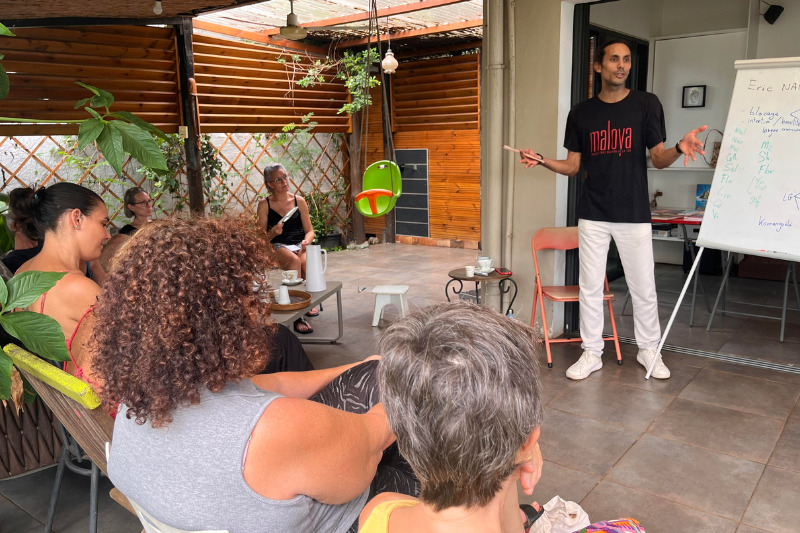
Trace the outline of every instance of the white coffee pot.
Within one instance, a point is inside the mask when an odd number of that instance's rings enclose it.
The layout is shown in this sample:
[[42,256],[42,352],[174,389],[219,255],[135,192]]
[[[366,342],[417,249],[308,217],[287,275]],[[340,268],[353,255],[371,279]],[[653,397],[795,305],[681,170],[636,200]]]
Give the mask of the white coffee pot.
[[[327,268],[327,251],[318,245],[308,245],[306,248],[306,287],[309,292],[318,292],[326,290],[327,286],[324,274]],[[324,257],[324,266],[323,263],[323,255]]]

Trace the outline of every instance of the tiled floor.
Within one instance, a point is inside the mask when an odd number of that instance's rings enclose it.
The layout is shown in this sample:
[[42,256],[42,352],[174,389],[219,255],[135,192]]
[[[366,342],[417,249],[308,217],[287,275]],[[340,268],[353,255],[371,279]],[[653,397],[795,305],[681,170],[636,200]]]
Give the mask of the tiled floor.
[[[581,382],[567,381],[563,371],[580,356],[578,345],[555,345],[553,369],[542,366],[546,413],[541,442],[546,467],[532,497],[543,503],[556,494],[581,504],[593,520],[627,516],[637,517],[649,532],[784,532],[797,530],[800,517],[800,375],[738,365],[672,352],[663,355],[673,374],[669,381],[644,380],[644,371],[635,361],[636,347],[622,344],[624,363],[621,367],[608,355],[603,369]],[[443,301],[447,270],[471,262],[474,251],[399,245],[379,245],[369,249],[330,254],[327,279],[342,280],[345,335],[340,345],[305,345],[310,358],[319,368],[360,360],[373,352],[382,329],[398,314],[388,307],[379,328],[371,328],[374,295],[369,290],[377,284],[408,284],[411,307]],[[740,347],[758,346],[757,354],[781,362],[800,363],[800,327],[787,327],[787,343],[777,343],[777,321],[723,318],[717,331],[706,333],[704,327],[687,327],[688,309],[680,312],[668,344],[679,344],[675,339],[699,341],[705,349],[739,351]],[[52,468],[17,479],[0,482],[0,533],[41,531],[54,472]],[[68,475],[55,526],[58,533],[86,531],[88,479]],[[100,530],[121,533],[141,531],[136,520],[107,498],[105,489],[100,510]],[[336,330],[334,301],[312,325],[324,335]],[[659,268],[659,288],[681,283],[681,269]],[[621,334],[632,337],[631,316],[619,318]],[[673,307],[664,304],[661,309],[665,322]],[[708,314],[698,312],[699,322],[705,324]],[[625,284],[618,280],[617,291]]]

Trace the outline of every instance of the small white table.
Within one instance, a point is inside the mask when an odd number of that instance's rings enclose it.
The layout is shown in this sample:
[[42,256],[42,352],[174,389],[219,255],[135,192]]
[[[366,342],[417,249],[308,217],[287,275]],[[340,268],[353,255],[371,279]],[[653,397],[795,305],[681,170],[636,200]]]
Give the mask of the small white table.
[[335,293],[337,301],[338,325],[338,335],[334,338],[327,338],[315,337],[313,333],[309,335],[302,335],[298,336],[301,343],[308,344],[336,344],[343,335],[343,317],[341,296],[342,282],[334,281],[326,281],[327,287],[325,291],[312,292],[308,291],[304,282],[290,288],[307,291],[311,296],[310,305],[299,309],[288,311],[274,311],[270,314],[275,322],[282,324],[291,329],[294,321],[301,317],[310,310],[331,296]]

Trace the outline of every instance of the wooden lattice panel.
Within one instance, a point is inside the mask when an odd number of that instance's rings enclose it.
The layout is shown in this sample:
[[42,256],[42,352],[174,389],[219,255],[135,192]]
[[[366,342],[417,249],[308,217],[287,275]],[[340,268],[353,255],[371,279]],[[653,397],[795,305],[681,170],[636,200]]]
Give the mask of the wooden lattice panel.
[[37,396],[32,404],[26,404],[21,412],[17,413],[16,407],[10,401],[6,406],[0,405],[0,431],[3,435],[0,445],[0,479],[6,478],[56,463],[61,449],[61,442],[57,426],[52,413]]
[[[283,144],[278,142],[279,134],[239,134],[214,134],[210,136],[212,144],[217,150],[226,178],[215,181],[211,187],[223,186],[226,191],[224,205],[226,212],[254,217],[258,200],[266,194],[263,178],[263,167],[274,161],[283,163],[289,171],[294,188],[302,195],[317,191],[327,192],[339,185],[342,196],[328,199],[334,208],[331,215],[331,222],[347,232],[352,214],[351,209],[349,181],[349,158],[343,134],[324,134],[286,135]],[[12,137],[0,137],[0,192],[23,186],[48,186],[63,181],[83,184],[101,195],[106,203],[113,227],[120,228],[128,222],[123,212],[122,199],[126,188],[140,186],[153,193],[153,187],[139,170],[138,162],[128,157],[123,164],[123,175],[118,178],[92,147],[78,153],[74,136],[16,136]],[[157,205],[155,216],[159,218],[178,215],[178,199],[152,193]],[[179,198],[188,203],[185,168],[177,174],[182,185]]]

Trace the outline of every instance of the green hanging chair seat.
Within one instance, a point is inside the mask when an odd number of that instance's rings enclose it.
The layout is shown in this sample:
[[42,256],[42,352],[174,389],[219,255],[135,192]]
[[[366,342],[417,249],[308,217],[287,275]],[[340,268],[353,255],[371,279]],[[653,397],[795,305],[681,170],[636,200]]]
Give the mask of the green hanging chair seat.
[[384,215],[393,209],[402,192],[402,180],[399,166],[392,161],[382,160],[371,164],[366,170],[363,177],[363,191],[356,196],[355,207],[364,217],[376,217]]

